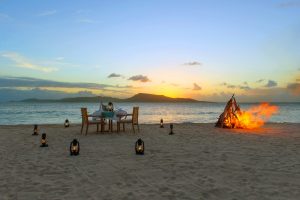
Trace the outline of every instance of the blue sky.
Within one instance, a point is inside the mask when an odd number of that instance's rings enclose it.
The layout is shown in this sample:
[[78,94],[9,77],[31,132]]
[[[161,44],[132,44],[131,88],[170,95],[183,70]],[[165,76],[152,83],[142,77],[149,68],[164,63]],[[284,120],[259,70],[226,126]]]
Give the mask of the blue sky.
[[[0,75],[4,80],[8,77],[23,77],[63,82],[106,84],[108,91],[101,88],[91,89],[84,84],[76,89],[65,86],[37,85],[24,87],[18,85],[2,86],[3,89],[24,90],[38,89],[74,93],[86,91],[96,95],[127,97],[139,92],[146,92],[178,97],[190,97],[202,100],[221,100],[233,93],[240,95],[246,101],[261,101],[265,99],[269,101],[300,101],[300,1],[194,1],[190,0],[156,1],[56,1],[10,1],[0,0]],[[113,73],[120,75],[112,78],[107,77]]]

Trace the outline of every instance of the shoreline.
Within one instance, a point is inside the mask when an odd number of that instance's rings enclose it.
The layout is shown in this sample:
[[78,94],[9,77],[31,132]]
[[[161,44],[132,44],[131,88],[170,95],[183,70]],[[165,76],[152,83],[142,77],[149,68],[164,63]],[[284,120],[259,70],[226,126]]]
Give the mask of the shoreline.
[[[210,124],[214,126],[215,124],[215,122],[205,122],[201,123],[189,122],[167,122],[169,123],[164,123],[164,125],[168,125],[172,124],[177,125],[197,125],[206,124]],[[300,126],[300,122],[266,122],[264,126],[260,127],[261,128],[262,128],[267,125],[278,124],[299,124]],[[0,127],[13,126],[31,126],[35,125],[35,123],[31,123],[33,124],[0,124]],[[63,126],[64,122],[60,123],[62,124],[56,123],[44,123],[38,124],[40,123],[36,123],[37,125],[46,126]],[[159,126],[159,123],[142,123],[138,125],[155,125]],[[71,121],[71,126],[81,126],[81,123],[72,123]],[[249,129],[247,130],[252,130],[250,129]],[[115,121],[114,124],[116,123]],[[166,126],[165,128],[167,128]]]

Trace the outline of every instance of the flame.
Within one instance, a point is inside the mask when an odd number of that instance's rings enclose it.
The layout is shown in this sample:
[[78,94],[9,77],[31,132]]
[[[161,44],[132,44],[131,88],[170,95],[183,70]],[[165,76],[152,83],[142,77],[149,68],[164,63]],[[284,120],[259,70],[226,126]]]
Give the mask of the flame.
[[[235,120],[231,120],[231,124],[232,124],[237,128],[251,129],[258,128],[264,125],[267,120],[269,120],[272,115],[277,113],[279,109],[279,107],[274,105],[270,105],[269,103],[261,103],[260,105],[256,106],[254,106],[245,111],[242,111],[238,113],[236,113],[237,118],[232,118]],[[227,122],[225,123],[228,123],[228,119]]]

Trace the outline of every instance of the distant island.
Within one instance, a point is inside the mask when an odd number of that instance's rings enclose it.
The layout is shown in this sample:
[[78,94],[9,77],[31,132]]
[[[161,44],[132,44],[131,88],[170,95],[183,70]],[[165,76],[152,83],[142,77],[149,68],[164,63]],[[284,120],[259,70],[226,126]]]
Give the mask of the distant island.
[[175,103],[182,102],[203,102],[210,103],[206,101],[199,101],[194,99],[188,98],[173,98],[162,95],[158,95],[143,93],[139,93],[129,98],[123,99],[102,96],[86,97],[65,98],[61,99],[38,99],[34,98],[22,100],[21,102],[37,102],[42,103],[42,102],[46,103],[53,102],[97,102],[101,101],[106,102],[157,102],[171,102]]

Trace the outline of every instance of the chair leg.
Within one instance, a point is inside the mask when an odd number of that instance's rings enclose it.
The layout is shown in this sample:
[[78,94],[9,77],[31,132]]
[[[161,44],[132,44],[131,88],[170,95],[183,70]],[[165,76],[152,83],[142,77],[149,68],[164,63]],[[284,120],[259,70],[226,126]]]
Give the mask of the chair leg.
[[82,122],[81,129],[81,133],[82,135],[84,125]]
[[112,127],[112,120],[110,118],[109,123],[109,131],[112,132],[113,132]]
[[105,122],[103,118],[101,118],[101,132],[105,131]]
[[135,132],[134,123],[133,125],[132,123],[132,127],[134,134]]
[[137,124],[138,128],[138,132],[140,132],[139,124]]
[[87,135],[89,126],[89,124],[87,124],[86,130],[86,134],[84,135]]

